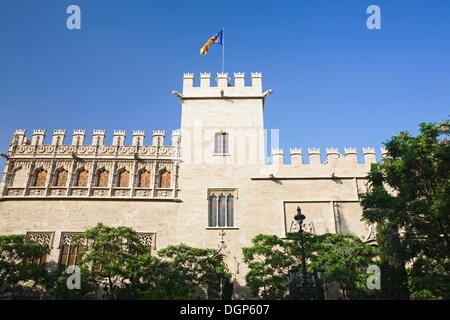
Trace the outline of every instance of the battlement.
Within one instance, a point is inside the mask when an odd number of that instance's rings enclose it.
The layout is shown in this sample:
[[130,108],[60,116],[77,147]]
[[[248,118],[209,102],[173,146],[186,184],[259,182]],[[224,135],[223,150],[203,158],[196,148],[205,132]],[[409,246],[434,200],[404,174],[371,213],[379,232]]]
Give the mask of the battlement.
[[[13,134],[13,138],[11,142],[11,146],[20,146],[29,145],[30,141],[26,136],[26,129],[18,129]],[[81,147],[85,145],[86,130],[82,129],[73,130],[72,139],[72,146],[77,146]],[[46,129],[41,129],[37,130],[33,130],[31,145],[36,146],[40,146],[47,147],[44,144]],[[65,146],[64,141],[67,130],[57,129],[59,130],[54,130],[51,143],[49,146]],[[104,141],[106,134],[106,130],[95,129],[92,133],[92,142],[91,146],[104,146]],[[113,130],[113,141],[112,146],[124,146],[126,135],[126,130]],[[134,130],[132,138],[132,147],[144,146],[145,130]],[[164,146],[165,130],[153,130],[153,140],[151,146]],[[181,134],[179,130],[174,130],[172,133],[173,140],[175,139],[178,144],[181,138]],[[31,149],[26,149],[32,153]]]
[[290,153],[291,155],[295,154],[295,155],[299,154],[302,155],[302,148],[290,148]]
[[165,136],[165,130],[153,130],[153,136]]
[[[349,165],[358,165],[356,148],[344,148],[345,152],[345,156],[342,155],[336,147],[326,148],[326,153],[327,159],[323,162],[321,162],[321,155],[320,148],[308,148],[309,164],[303,162],[302,148],[290,148],[291,165],[296,166],[303,165],[318,166],[327,165],[335,167],[344,166]],[[376,162],[375,148],[362,148],[363,151],[364,163],[360,165],[365,165]],[[284,165],[284,154],[283,149],[276,148],[278,149],[272,149],[272,164]],[[385,149],[381,148],[383,157],[386,153]]]
[[245,72],[234,72],[232,78],[229,77],[228,73],[217,73],[216,80],[217,85],[213,86],[211,83],[211,73],[200,73],[200,86],[194,86],[195,77],[193,73],[184,73],[183,78],[183,95],[176,92],[173,93],[181,98],[212,97],[247,97],[262,96],[262,73],[258,72],[251,72],[251,86],[245,86]]

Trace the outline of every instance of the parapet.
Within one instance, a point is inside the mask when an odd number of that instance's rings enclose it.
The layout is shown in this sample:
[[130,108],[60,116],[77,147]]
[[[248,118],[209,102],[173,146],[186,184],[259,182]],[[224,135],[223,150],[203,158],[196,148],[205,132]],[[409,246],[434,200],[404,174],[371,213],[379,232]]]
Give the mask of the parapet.
[[31,143],[29,139],[26,136],[26,130],[24,129],[17,129],[13,135],[13,140],[12,138],[11,146],[16,145],[22,145],[29,144]]
[[366,147],[368,148],[363,148],[363,152],[365,161],[367,163],[374,163],[376,162],[376,158],[375,149],[370,147]]
[[133,130],[132,142],[132,146],[143,146],[144,144],[145,134],[145,130]]
[[84,143],[85,135],[86,134],[86,130],[84,130],[78,129],[74,130],[72,138],[72,145],[76,146],[85,144]]
[[[337,166],[349,164],[358,165],[356,148],[344,148],[345,152],[345,156],[343,156],[335,146],[330,148],[326,148],[326,152],[327,160],[322,163],[321,160],[321,155],[320,148],[308,148],[309,165],[315,166],[324,165]],[[303,156],[301,148],[291,148],[290,150],[291,164],[295,166],[304,165],[308,165],[308,164],[303,163]],[[363,148],[364,164],[368,164],[376,162],[375,148]],[[281,165],[284,164],[284,156],[283,149],[272,149],[272,163]],[[387,153],[382,147],[381,151],[383,156]]]
[[166,130],[154,130],[153,133],[153,145],[158,146],[162,146],[164,145],[165,131]]
[[124,145],[124,141],[126,136],[126,130],[114,130],[113,139],[113,146],[122,146]]
[[33,132],[31,144],[34,145],[42,145],[44,141],[46,132],[46,129],[34,129]]
[[66,130],[54,130],[54,131],[52,139],[52,145],[63,145],[64,143],[65,136],[66,134]]
[[308,148],[308,151],[310,163],[312,165],[318,165],[321,163],[320,160],[321,155],[320,150],[320,148]]
[[255,97],[262,96],[262,74],[259,72],[251,72],[251,86],[245,86],[245,73],[241,72],[234,72],[232,78],[230,78],[228,73],[217,73],[216,79],[217,85],[215,86],[211,85],[211,73],[200,73],[200,86],[194,86],[194,73],[185,73],[183,76],[183,93],[182,95],[176,92],[173,93],[182,98],[188,98],[211,97],[219,98],[226,97]]
[[[30,141],[26,136],[26,129],[18,129],[13,133],[13,137],[11,143],[11,147],[18,146],[29,145]],[[85,145],[86,130],[78,129],[73,130],[71,146],[76,146],[80,147]],[[64,142],[67,130],[54,130],[51,143],[49,146],[60,146],[65,147]],[[33,130],[31,145],[36,146],[44,146],[44,142],[46,131],[46,129],[41,129],[37,130]],[[95,129],[92,134],[92,146],[104,146],[106,130],[99,130]],[[119,147],[124,146],[126,135],[126,130],[114,130],[112,146]],[[145,146],[144,142],[145,136],[145,130],[134,130],[132,137],[132,146],[136,147],[141,146]],[[152,146],[164,146],[165,130],[153,130],[153,137]],[[180,130],[173,130],[172,135],[173,145],[179,145],[181,138]]]
[[298,165],[302,164],[302,149],[300,148],[290,148],[291,163],[294,165]]
[[273,164],[275,164],[282,165],[284,162],[284,154],[283,149],[275,148],[273,149],[272,150],[272,156]]

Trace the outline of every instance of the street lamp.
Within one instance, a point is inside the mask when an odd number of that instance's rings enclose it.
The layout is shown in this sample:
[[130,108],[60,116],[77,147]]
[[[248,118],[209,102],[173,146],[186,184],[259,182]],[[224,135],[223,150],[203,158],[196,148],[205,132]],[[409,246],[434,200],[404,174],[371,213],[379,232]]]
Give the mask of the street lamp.
[[307,281],[306,264],[304,247],[303,238],[303,222],[306,217],[302,214],[299,205],[298,207],[296,216],[293,218],[298,222],[299,226],[300,239],[302,260],[302,281],[301,286],[299,292],[299,299],[304,300],[311,300],[314,298],[315,288]]

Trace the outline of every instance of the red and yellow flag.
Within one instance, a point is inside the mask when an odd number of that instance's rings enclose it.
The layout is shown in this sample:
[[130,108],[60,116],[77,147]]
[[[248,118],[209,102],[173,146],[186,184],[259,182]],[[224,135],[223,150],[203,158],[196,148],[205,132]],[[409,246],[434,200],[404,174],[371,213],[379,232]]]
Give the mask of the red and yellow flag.
[[223,30],[222,30],[216,34],[208,40],[206,44],[201,48],[200,53],[202,55],[206,55],[211,44],[216,43],[222,45],[223,45]]

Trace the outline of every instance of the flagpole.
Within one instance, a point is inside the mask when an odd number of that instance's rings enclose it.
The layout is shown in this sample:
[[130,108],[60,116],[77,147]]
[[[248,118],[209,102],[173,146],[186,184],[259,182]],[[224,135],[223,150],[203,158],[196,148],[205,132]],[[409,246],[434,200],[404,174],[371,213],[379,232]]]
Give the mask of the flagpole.
[[223,27],[222,38],[223,53],[222,60],[222,73],[224,73],[224,32],[225,34],[224,30],[225,30]]

